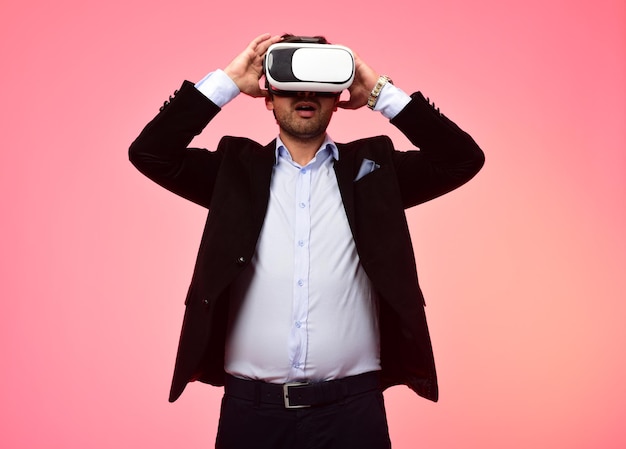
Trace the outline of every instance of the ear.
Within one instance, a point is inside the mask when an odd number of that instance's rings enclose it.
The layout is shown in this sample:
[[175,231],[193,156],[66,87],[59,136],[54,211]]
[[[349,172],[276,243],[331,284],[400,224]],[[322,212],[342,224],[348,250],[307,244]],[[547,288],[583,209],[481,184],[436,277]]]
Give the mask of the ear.
[[265,103],[267,110],[272,111],[274,110],[273,97],[270,95],[269,95],[264,98],[265,99]]

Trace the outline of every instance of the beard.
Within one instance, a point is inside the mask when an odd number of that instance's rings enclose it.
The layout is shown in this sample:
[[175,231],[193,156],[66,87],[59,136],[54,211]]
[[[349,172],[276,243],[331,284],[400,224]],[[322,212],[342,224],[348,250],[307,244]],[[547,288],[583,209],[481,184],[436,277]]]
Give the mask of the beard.
[[274,115],[281,131],[293,138],[297,140],[307,140],[324,135],[332,117],[333,110],[323,110],[318,103],[316,114],[312,117],[304,118],[299,116],[294,107],[282,110],[274,110]]

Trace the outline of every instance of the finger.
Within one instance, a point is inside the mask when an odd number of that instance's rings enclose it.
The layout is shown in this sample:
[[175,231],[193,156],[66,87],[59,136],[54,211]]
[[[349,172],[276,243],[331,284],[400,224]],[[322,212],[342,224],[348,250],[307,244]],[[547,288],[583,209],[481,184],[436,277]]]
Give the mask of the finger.
[[263,52],[260,52],[259,47],[263,45],[263,41],[264,42],[271,38],[271,36],[268,32],[258,36],[251,41],[246,48],[243,54],[248,55],[245,57],[252,59],[262,56]]
[[346,109],[350,110],[359,108],[351,101],[341,101],[337,103],[337,107],[342,109]]
[[265,33],[260,35],[253,39],[251,43],[249,45],[250,48],[254,49],[260,44],[271,37],[271,33]]
[[269,33],[265,33],[263,34],[258,36],[252,40],[248,46],[250,49],[256,52],[258,49],[264,45],[268,45],[266,46],[272,45],[267,43],[267,42],[272,40],[275,38]]
[[259,87],[255,87],[246,91],[245,93],[250,96],[254,98],[266,97],[269,95],[267,90],[266,89],[262,89]]
[[258,43],[258,47],[256,49],[257,53],[259,56],[263,56],[266,52],[269,47],[275,43],[279,42],[281,40],[281,36],[277,35],[273,36],[268,35],[267,39],[264,40]]

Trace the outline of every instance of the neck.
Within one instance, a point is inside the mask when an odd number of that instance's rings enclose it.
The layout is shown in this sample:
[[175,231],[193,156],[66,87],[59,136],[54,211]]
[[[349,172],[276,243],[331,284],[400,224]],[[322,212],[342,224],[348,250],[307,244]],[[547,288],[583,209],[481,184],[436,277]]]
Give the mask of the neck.
[[294,162],[302,166],[308,164],[313,158],[322,144],[326,136],[324,133],[319,136],[308,138],[300,138],[293,136],[281,131],[279,135],[287,150],[290,154]]

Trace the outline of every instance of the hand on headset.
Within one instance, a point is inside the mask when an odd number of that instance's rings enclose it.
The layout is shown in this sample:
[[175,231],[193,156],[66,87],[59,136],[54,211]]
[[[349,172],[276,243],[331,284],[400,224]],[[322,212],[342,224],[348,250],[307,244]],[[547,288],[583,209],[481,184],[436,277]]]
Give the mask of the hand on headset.
[[231,61],[224,71],[235,83],[241,92],[253,97],[263,97],[268,95],[267,91],[260,88],[259,81],[263,73],[263,60],[266,52],[269,46],[280,41],[281,36],[273,36],[268,33],[266,33],[257,37],[248,45],[244,51]]
[[358,55],[359,54],[353,52],[355,61],[355,75],[353,83],[348,89],[350,95],[349,100],[339,102],[337,106],[344,109],[357,109],[366,105],[370,94],[378,81],[379,75],[362,60]]

